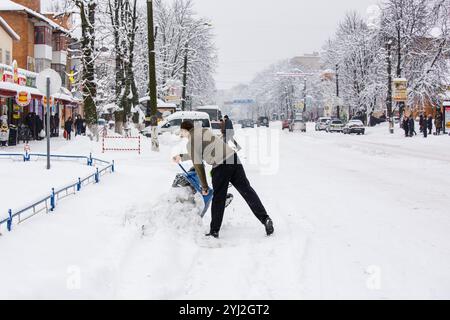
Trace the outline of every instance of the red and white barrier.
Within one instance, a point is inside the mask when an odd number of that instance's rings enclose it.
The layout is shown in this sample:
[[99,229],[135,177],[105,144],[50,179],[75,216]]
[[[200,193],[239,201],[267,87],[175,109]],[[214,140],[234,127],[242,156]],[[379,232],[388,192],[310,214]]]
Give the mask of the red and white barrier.
[[[133,151],[137,151],[139,155],[140,153],[141,155],[141,140],[140,136],[134,137],[111,136],[109,136],[103,135],[102,144],[102,153],[105,153],[107,151],[126,151],[124,152]],[[114,141],[119,142],[121,143],[116,143],[114,147],[108,147],[107,145],[107,141]],[[130,142],[134,142],[133,141],[137,142],[137,148],[129,148]]]

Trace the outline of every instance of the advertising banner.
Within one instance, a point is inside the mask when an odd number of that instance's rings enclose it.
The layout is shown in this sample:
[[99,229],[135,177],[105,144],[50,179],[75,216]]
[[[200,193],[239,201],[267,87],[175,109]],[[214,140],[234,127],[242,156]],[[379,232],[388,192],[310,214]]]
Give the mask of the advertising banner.
[[447,103],[449,104],[444,106],[445,110],[445,123],[446,129],[450,130],[450,103]]
[[398,78],[393,80],[393,101],[400,102],[406,102],[408,99],[407,84],[407,80],[405,79],[400,79]]

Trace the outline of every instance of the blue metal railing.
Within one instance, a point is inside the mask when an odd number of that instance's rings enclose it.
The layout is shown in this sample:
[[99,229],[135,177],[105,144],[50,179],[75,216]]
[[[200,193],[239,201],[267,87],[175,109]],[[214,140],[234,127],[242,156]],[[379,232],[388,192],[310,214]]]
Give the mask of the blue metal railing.
[[[8,209],[8,217],[2,220],[0,218],[0,227],[6,224],[7,230],[12,232],[12,228],[15,218],[20,223],[43,211],[47,213],[52,212],[55,210],[57,202],[58,201],[70,195],[80,192],[83,187],[90,184],[100,182],[100,177],[108,173],[115,173],[115,161],[110,162],[92,157],[92,153],[88,156],[64,155],[51,155],[51,158],[86,160],[87,166],[94,166],[95,163],[100,163],[106,166],[102,168],[96,168],[96,172],[84,178],[80,178],[75,182],[56,190],[52,187],[50,194],[29,205],[17,210]],[[46,157],[46,154],[27,153],[21,154],[12,153],[8,154],[0,153],[0,157],[19,157],[26,162],[31,160],[31,157]]]

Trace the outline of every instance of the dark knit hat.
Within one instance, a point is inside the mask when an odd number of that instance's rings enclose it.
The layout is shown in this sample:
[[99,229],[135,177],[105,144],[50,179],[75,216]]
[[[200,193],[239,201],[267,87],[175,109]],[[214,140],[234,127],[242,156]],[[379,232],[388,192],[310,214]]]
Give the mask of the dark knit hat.
[[181,129],[188,130],[186,131],[191,131],[194,127],[194,123],[190,120],[184,120],[181,125]]

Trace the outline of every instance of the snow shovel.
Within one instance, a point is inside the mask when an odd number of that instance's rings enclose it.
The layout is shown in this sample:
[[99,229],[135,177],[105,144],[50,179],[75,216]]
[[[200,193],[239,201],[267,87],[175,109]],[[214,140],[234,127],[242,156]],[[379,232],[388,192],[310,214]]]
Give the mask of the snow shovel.
[[204,208],[200,215],[203,218],[206,213],[207,212],[212,201],[213,195],[213,190],[209,187],[209,192],[206,196],[202,194],[202,189],[201,184],[199,180],[199,178],[195,171],[193,171],[187,172],[185,168],[180,164],[178,164],[184,173],[184,176],[186,179],[195,190],[197,192],[203,197],[204,204]]

